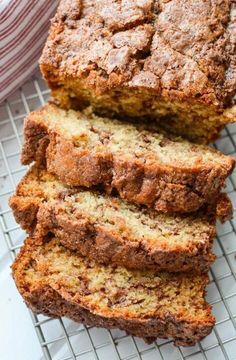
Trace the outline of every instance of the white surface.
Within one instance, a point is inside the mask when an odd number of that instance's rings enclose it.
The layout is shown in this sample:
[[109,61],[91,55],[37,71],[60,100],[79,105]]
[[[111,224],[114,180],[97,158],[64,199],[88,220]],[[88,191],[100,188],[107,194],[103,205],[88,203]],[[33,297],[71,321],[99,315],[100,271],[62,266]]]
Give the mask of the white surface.
[[28,311],[20,296],[16,290],[15,285],[10,275],[11,271],[10,268],[11,258],[2,236],[0,236],[0,313],[0,360],[38,360],[42,355],[42,351],[40,346]]
[[[24,234],[18,227],[7,204],[8,195],[14,190],[15,185],[26,171],[20,164],[19,156],[21,147],[23,118],[27,113],[41,105],[48,97],[48,91],[39,76],[37,81],[28,82],[22,89],[8,99],[7,103],[0,105],[0,360],[38,360],[43,358],[39,341],[44,348],[44,358],[56,360],[74,359],[83,360],[111,360],[116,359],[137,360],[176,360],[180,359],[199,360],[236,360],[236,236],[233,230],[236,225],[236,217],[231,221],[223,225],[218,225],[218,237],[214,244],[214,250],[218,258],[211,270],[207,298],[209,302],[213,304],[213,311],[216,317],[217,323],[212,333],[200,343],[193,347],[187,348],[176,348],[169,340],[159,340],[154,344],[146,345],[142,340],[128,336],[123,332],[116,330],[108,331],[104,329],[87,328],[66,319],[60,320],[56,319],[52,320],[39,315],[35,321],[40,322],[36,329],[41,329],[44,339],[36,337],[35,326],[32,322],[29,313],[19,295],[10,276],[9,265],[11,261],[6,245],[6,241],[13,252],[20,244]],[[230,153],[235,155],[236,125],[229,125],[230,134],[224,129],[221,139],[217,141],[216,146],[225,153]],[[226,189],[236,209],[236,174],[235,172],[227,182]]]

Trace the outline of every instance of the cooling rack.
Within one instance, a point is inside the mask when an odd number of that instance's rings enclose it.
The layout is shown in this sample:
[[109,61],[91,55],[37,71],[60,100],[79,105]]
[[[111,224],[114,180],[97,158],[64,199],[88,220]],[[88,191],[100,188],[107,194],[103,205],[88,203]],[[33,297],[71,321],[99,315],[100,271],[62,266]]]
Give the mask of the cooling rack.
[[[226,191],[231,199],[234,207],[234,219],[222,225],[218,225],[218,235],[214,244],[214,251],[218,257],[210,272],[210,282],[207,289],[207,299],[213,306],[213,312],[216,317],[216,325],[210,335],[195,346],[186,348],[180,347],[174,347],[172,341],[164,340],[158,340],[150,345],[145,344],[142,340],[128,335],[124,332],[116,329],[110,331],[81,325],[64,318],[58,319],[50,319],[41,315],[36,315],[30,312],[34,327],[43,352],[43,359],[50,360],[135,360],[176,360],[180,359],[197,360],[236,360],[236,212],[236,171],[227,181]],[[0,106],[0,232],[2,232],[10,254],[13,260],[19,250],[25,235],[15,222],[7,203],[9,197],[15,188],[16,184],[28,169],[20,164],[20,153],[22,141],[22,129],[24,117],[31,111],[44,104],[49,97],[49,91],[37,71],[35,76]],[[213,145],[227,154],[236,155],[236,124],[227,127],[223,132],[221,138]]]

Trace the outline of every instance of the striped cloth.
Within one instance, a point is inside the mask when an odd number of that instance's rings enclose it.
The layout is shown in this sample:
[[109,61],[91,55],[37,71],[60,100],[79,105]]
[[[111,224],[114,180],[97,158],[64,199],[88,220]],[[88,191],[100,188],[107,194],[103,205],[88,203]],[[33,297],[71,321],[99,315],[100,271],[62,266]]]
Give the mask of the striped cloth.
[[47,34],[49,23],[49,19],[54,15],[58,2],[55,0],[0,0],[0,103],[11,93],[19,87],[34,71],[37,65]]

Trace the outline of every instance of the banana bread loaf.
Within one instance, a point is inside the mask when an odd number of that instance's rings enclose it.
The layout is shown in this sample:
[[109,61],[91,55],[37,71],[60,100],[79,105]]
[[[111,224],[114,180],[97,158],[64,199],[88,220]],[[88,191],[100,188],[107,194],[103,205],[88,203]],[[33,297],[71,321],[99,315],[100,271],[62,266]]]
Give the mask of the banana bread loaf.
[[154,340],[158,337],[165,338],[173,338],[176,345],[186,346],[195,344],[199,340],[209,334],[214,324],[214,318],[211,314],[211,306],[204,301],[204,292],[208,279],[206,275],[198,276],[183,273],[175,274],[146,271],[131,271],[121,267],[103,266],[66,249],[62,246],[55,237],[44,242],[35,243],[35,239],[27,239],[13,266],[13,276],[17,286],[27,305],[36,313],[42,313],[53,317],[64,316],[71,318],[72,320],[95,326],[111,328],[117,327],[133,335],[141,337],[148,341]]
[[[100,263],[107,264],[111,263],[129,268],[161,270],[176,272],[184,271],[207,272],[215,257],[212,252],[212,244],[215,234],[215,213],[207,215],[198,213],[191,216],[159,214],[152,210],[129,204],[117,197],[105,195],[98,191],[90,191],[79,188],[72,188],[63,184],[45,170],[33,167],[17,186],[16,194],[11,197],[9,202],[18,223],[31,235],[35,237],[42,237],[50,233],[54,233],[63,245],[72,250],[77,250],[85,256]],[[224,202],[224,208],[228,209]]]
[[57,175],[60,180],[69,185],[90,187],[94,185],[102,185],[109,192],[115,189],[121,197],[128,201],[153,207],[157,210],[168,213],[178,212],[185,213],[196,211],[205,204],[215,202],[226,179],[233,169],[235,161],[232,157],[226,156],[206,146],[193,144],[179,138],[175,138],[155,132],[153,129],[145,130],[142,124],[132,124],[95,116],[88,108],[85,112],[65,111],[54,105],[48,105],[32,113],[26,118],[24,132],[25,139],[22,154],[22,164],[28,164],[34,160],[39,163],[46,162],[48,171]]
[[41,70],[54,95],[62,106],[69,108],[74,107],[80,108],[91,103],[97,112],[110,116],[114,113],[115,115],[155,119],[166,129],[198,142],[208,143],[217,137],[224,124],[235,121],[236,117],[235,95],[236,91],[235,11],[236,3],[230,0],[215,1],[205,0],[174,0],[170,1],[140,0],[129,1],[101,0],[92,2],[88,0],[61,0],[57,13],[52,22],[50,33],[41,58]]

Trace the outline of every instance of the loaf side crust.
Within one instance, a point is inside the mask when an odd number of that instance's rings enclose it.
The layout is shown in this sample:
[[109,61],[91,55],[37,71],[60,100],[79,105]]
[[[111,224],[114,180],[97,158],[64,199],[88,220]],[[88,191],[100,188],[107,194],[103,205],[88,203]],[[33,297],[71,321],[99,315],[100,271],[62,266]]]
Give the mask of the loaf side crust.
[[[188,322],[183,318],[176,318],[170,315],[163,319],[157,317],[153,318],[141,318],[138,320],[131,317],[127,318],[115,315],[101,314],[97,314],[92,309],[86,308],[77,301],[70,299],[70,295],[65,292],[57,291],[48,284],[43,281],[32,289],[29,289],[24,274],[25,269],[29,266],[31,259],[31,254],[35,246],[41,246],[35,244],[35,239],[26,240],[26,241],[12,267],[14,280],[19,291],[27,305],[36,313],[40,313],[54,317],[65,316],[77,322],[99,327],[112,328],[117,327],[132,335],[141,337],[148,342],[152,342],[158,337],[165,338],[170,337],[174,339],[175,345],[182,346],[191,346],[209,334],[213,326],[215,321],[211,313],[211,306],[207,304],[205,306],[207,312],[205,321]],[[207,282],[207,277],[204,277],[202,286],[204,287]]]
[[228,0],[214,2],[201,0],[196,1],[176,0],[161,2],[154,0],[138,1],[117,3],[106,0],[96,2],[92,7],[88,0],[78,1],[74,0],[69,7],[67,0],[62,0],[52,23],[48,39],[40,61],[41,70],[54,95],[62,106],[82,107],[91,103],[98,113],[112,113],[160,120],[160,124],[168,129],[200,142],[208,142],[217,136],[223,124],[235,121],[236,110],[234,96],[236,92],[235,59],[235,2]]
[[236,93],[235,69],[234,64],[235,58],[234,45],[235,3],[229,0],[214,3],[201,0],[196,1],[174,0],[161,3],[155,0],[145,0],[141,4],[137,1],[132,2],[124,1],[120,4],[106,0],[99,1],[92,6],[88,0],[81,1],[73,0],[69,6],[67,0],[61,0],[56,14],[53,20],[49,36],[41,60],[42,69],[49,64],[55,72],[48,76],[86,78],[86,87],[95,88],[98,94],[117,87],[145,87],[145,81],[148,88],[165,98],[177,98],[181,100],[193,98],[200,102],[220,108]]
[[67,79],[62,86],[54,87],[56,86],[49,83],[54,103],[64,109],[83,110],[86,106],[91,105],[95,113],[101,116],[123,119],[131,118],[133,120],[137,119],[140,121],[155,123],[167,133],[176,135],[198,144],[210,144],[219,138],[221,132],[226,124],[235,122],[236,116],[236,106],[225,110],[223,114],[217,113],[209,107],[203,105],[195,104],[191,101],[160,101],[158,96],[154,96],[150,91],[133,89],[120,89],[115,91],[100,95],[99,96],[84,86],[81,80],[79,82]]

